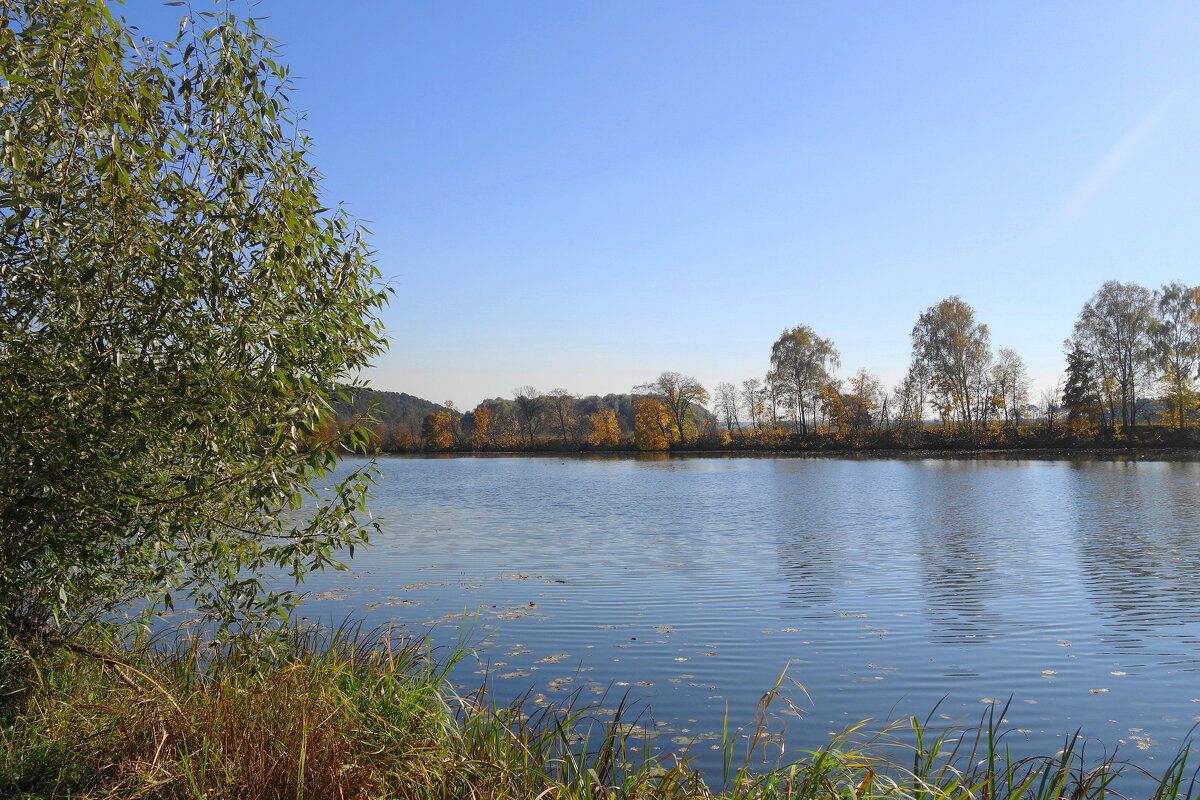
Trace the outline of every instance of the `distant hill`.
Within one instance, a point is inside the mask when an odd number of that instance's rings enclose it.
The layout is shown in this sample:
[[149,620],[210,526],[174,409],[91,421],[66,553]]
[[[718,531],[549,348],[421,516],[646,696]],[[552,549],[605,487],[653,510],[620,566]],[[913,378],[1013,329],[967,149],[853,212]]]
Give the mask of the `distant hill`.
[[[615,412],[621,432],[625,434],[632,434],[635,426],[635,414],[634,403],[638,396],[630,394],[609,394],[602,396],[595,395],[575,397],[572,413],[578,423],[584,422],[588,416],[602,408],[609,408]],[[516,405],[511,399],[498,397],[484,400],[480,404],[491,408],[498,418],[496,424],[503,426],[505,420],[509,421],[509,427],[516,426],[517,412]],[[693,403],[691,409],[695,419],[703,422],[716,419],[711,412],[700,405]],[[553,434],[553,423],[548,412],[543,412],[542,425],[540,429],[542,433]]]
[[[466,413],[405,393],[365,389],[354,394],[350,403],[334,400],[333,406],[336,422],[343,423],[369,415],[382,435],[381,445],[386,451],[403,452],[423,448],[422,437],[426,417],[437,412],[450,411],[460,422],[459,441],[469,443],[474,429],[474,409]],[[634,429],[634,394],[611,394],[603,396],[575,397],[571,413],[571,435],[580,442],[587,434],[587,416],[602,408],[610,408],[615,412],[622,435],[631,435]],[[492,411],[491,429],[494,435],[509,435],[515,441],[522,441],[523,424],[520,420],[516,405],[511,399],[497,397],[483,401],[480,405],[489,407]],[[542,411],[535,427],[535,435],[540,438],[555,437],[559,431],[548,409]],[[712,414],[701,406],[692,404],[693,417],[700,422],[713,420]]]
[[[354,418],[369,414],[375,420],[391,426],[408,425],[411,431],[419,433],[422,429],[422,422],[428,414],[449,410],[444,406],[409,394],[368,389],[355,393],[350,404],[335,401],[333,405],[335,416],[339,423],[344,423]],[[452,411],[457,416],[462,416],[458,411]]]

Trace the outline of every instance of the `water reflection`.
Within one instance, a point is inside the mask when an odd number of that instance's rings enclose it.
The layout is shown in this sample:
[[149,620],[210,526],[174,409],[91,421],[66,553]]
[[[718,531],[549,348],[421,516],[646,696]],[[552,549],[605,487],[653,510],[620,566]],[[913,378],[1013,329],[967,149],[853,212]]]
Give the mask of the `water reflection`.
[[1124,463],[1089,463],[1074,465],[1070,485],[1074,535],[1083,581],[1101,622],[1104,642],[1121,651],[1140,650],[1148,647],[1156,652],[1173,654],[1177,661],[1195,664],[1195,627],[1200,618],[1200,510],[1196,502],[1200,488],[1200,465],[1193,463]]
[[[372,509],[385,519],[384,532],[355,564],[355,579],[319,575],[315,591],[330,591],[328,605],[309,608],[313,617],[363,613],[370,623],[398,619],[418,626],[478,610],[478,630],[489,635],[488,661],[505,666],[500,690],[553,697],[571,671],[540,660],[552,656],[589,672],[574,685],[628,687],[677,729],[719,731],[727,702],[732,721],[748,721],[761,694],[787,665],[813,698],[807,717],[789,722],[793,747],[813,746],[834,729],[862,718],[926,712],[937,703],[961,719],[973,716],[982,699],[1013,697],[1022,728],[1055,736],[1076,727],[1112,743],[1136,726],[1163,743],[1188,731],[1191,698],[1200,694],[1180,673],[1194,669],[1200,642],[1200,510],[1195,502],[1200,464],[1099,460],[690,458],[658,454],[646,459],[626,456],[414,459],[386,459]],[[703,750],[693,753],[700,766],[717,757]]]
[[1018,510],[1023,496],[1012,479],[1022,473],[1019,467],[997,466],[979,462],[925,461],[907,471],[911,513],[907,522],[917,540],[916,561],[925,599],[925,610],[937,642],[980,642],[1010,635],[1021,627],[1005,614],[1004,594],[1020,590],[1011,579],[1029,561],[1023,547],[1024,537],[1013,522],[1028,516]]
[[[840,485],[835,492],[821,477],[822,470],[809,461],[777,461],[769,464],[771,482],[768,523],[757,535],[773,536],[777,542],[779,560],[782,566],[782,575],[788,586],[782,602],[786,605],[804,609],[816,604],[832,604],[839,595],[839,587],[847,582],[848,566],[862,560],[854,558],[857,548],[847,541],[847,531],[853,527],[853,521],[838,513],[850,488]],[[831,462],[821,462],[822,468]],[[820,496],[823,502],[813,502]]]

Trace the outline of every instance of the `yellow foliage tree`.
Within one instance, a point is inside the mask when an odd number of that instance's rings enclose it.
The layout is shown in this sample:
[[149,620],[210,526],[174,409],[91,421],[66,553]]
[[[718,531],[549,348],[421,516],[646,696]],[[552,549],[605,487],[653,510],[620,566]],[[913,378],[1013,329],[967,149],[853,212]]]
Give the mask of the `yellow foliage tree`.
[[671,419],[670,411],[664,403],[654,398],[640,398],[634,402],[635,416],[635,445],[643,451],[664,450],[668,448]]
[[437,450],[448,450],[452,448],[455,440],[454,433],[454,420],[451,412],[443,410],[427,416],[425,420],[426,424],[425,438],[427,447]]
[[836,440],[841,440],[852,434],[852,425],[851,414],[842,395],[832,383],[826,383],[821,388],[818,395],[822,410],[828,419],[829,423],[825,432]]
[[588,444],[595,447],[605,447],[619,445],[621,432],[615,412],[609,408],[603,408],[588,416],[589,429],[586,439]]
[[1200,394],[1192,385],[1192,380],[1186,376],[1182,379],[1172,372],[1165,372],[1160,379],[1165,389],[1163,400],[1165,406],[1164,420],[1175,425],[1181,430],[1190,425],[1190,412],[1196,405]]
[[481,404],[473,411],[474,429],[472,442],[474,449],[479,450],[492,443],[492,435],[493,413],[489,406]]

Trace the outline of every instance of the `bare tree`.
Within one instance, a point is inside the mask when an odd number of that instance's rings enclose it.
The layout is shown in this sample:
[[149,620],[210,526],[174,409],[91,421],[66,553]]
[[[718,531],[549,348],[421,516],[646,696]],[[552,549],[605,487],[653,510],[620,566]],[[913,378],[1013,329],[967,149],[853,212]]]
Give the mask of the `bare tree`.
[[739,399],[737,387],[733,383],[721,382],[716,386],[716,409],[720,415],[725,429],[732,433],[735,429],[740,438],[743,433],[739,415]]
[[992,370],[993,387],[1000,406],[1003,411],[1005,425],[1015,429],[1020,427],[1020,415],[1028,401],[1029,384],[1026,367],[1020,356],[1015,350],[1008,348],[1000,348],[997,352],[996,360]]
[[909,370],[902,381],[894,390],[894,401],[897,408],[896,414],[897,420],[901,425],[914,427],[919,429],[922,425],[924,415],[927,390],[927,379],[922,368],[914,364]]
[[533,444],[533,430],[539,419],[544,406],[544,400],[536,388],[528,385],[513,389],[514,397],[520,417],[526,428],[527,440],[531,448]]
[[787,388],[785,380],[775,371],[769,371],[764,382],[764,399],[771,417],[771,431],[779,430],[778,409],[786,396]]
[[564,388],[554,388],[543,400],[559,431],[562,442],[564,446],[568,443],[570,430],[572,426],[572,418],[575,405],[575,398]]
[[1062,376],[1057,377],[1053,386],[1043,390],[1040,395],[1040,405],[1046,415],[1047,429],[1052,430],[1055,426],[1057,415],[1061,407],[1060,402],[1063,394],[1062,381]]
[[742,382],[742,402],[748,416],[751,430],[756,432],[761,429],[765,421],[765,402],[762,382],[755,377]]

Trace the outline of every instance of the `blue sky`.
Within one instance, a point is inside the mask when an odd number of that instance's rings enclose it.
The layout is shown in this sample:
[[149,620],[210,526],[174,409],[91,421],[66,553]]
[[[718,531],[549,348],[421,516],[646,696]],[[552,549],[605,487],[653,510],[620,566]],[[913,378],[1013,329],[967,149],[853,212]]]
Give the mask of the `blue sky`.
[[[1200,102],[1200,4],[1180,2],[846,3],[757,2],[385,2],[381,0],[264,0],[255,8],[298,78],[293,104],[305,112],[328,195],[369,223],[379,266],[398,294],[384,318],[393,345],[369,376],[375,386],[468,407],[526,384],[584,394],[626,391],[668,369],[694,375],[707,386],[764,375],[772,342],[785,327],[808,324],[841,350],[844,376],[864,366],[892,384],[908,366],[911,327],[925,307],[959,294],[991,329],[993,345],[1016,348],[1042,389],[1063,370],[1062,344],[1083,304],[1106,279],[1155,286],[1177,279],[1200,284]],[[122,13],[154,32],[180,13],[150,0],[130,0]]]

